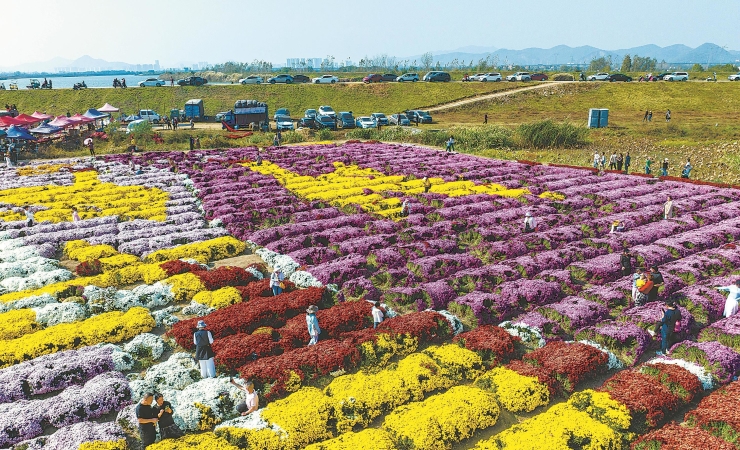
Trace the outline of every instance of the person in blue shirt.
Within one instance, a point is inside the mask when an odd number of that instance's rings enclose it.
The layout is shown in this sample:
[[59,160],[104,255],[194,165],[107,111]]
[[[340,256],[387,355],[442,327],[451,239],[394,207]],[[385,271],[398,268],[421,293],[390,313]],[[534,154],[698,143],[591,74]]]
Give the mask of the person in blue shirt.
[[670,299],[666,301],[666,306],[662,320],[658,325],[660,326],[661,340],[661,350],[655,353],[660,356],[668,354],[668,349],[673,340],[676,325],[681,319],[681,313],[674,300]]
[[319,325],[318,319],[316,316],[316,312],[318,311],[318,307],[312,304],[307,310],[306,318],[308,331],[310,336],[309,346],[314,345],[318,342],[319,336],[321,331]]

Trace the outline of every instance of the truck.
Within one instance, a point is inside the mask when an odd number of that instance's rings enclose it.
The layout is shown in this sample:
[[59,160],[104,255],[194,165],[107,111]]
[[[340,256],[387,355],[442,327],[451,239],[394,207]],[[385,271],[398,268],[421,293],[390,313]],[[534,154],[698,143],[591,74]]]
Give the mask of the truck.
[[260,130],[269,131],[269,124],[268,107],[266,103],[253,100],[239,100],[235,102],[234,109],[229,111],[218,113],[215,119],[224,123],[230,127],[241,129],[249,129],[251,124],[255,123],[259,126]]
[[184,109],[184,114],[187,120],[192,119],[195,121],[204,120],[204,107],[202,99],[191,99],[186,102]]

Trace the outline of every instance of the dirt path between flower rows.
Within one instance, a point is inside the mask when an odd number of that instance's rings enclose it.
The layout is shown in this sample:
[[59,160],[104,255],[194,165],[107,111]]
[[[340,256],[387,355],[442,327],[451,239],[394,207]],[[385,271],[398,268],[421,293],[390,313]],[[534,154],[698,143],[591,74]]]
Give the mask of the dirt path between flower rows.
[[562,84],[568,82],[545,82],[534,85],[505,91],[491,93],[463,99],[425,109],[428,112],[439,112],[470,104],[488,100],[517,94],[522,92],[547,88],[557,84]]

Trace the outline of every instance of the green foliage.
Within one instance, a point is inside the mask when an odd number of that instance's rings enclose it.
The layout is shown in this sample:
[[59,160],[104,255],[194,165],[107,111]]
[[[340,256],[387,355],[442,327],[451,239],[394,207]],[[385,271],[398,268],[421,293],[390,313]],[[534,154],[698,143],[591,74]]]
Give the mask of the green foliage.
[[608,55],[609,56],[604,56],[597,58],[592,59],[589,65],[589,71],[596,72],[605,71],[609,71],[612,65],[613,65],[612,56]]
[[321,141],[328,140],[333,140],[334,138],[334,134],[331,130],[327,128],[322,128],[324,129],[319,130],[316,134],[317,139]]
[[521,140],[521,147],[546,148],[578,147],[585,144],[588,129],[566,122],[558,124],[551,120],[543,121],[520,125],[517,129],[517,133]]
[[620,71],[624,73],[629,72],[631,69],[632,64],[632,60],[629,54],[626,54],[623,59]]

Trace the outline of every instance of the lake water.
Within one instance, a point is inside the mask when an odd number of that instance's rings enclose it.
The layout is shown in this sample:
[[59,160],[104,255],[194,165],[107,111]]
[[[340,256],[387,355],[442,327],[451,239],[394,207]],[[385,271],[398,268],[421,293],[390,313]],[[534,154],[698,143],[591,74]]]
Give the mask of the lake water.
[[[158,75],[115,75],[93,76],[71,77],[46,77],[52,80],[53,89],[71,89],[75,83],[79,83],[84,81],[89,88],[111,88],[113,84],[113,78],[119,78],[117,79],[125,78],[128,87],[138,87],[138,83],[149,78],[158,78]],[[30,78],[7,78],[5,79],[0,79],[0,83],[4,83],[6,88],[9,89],[9,83],[14,81],[17,82],[19,90],[25,90],[30,83]],[[34,77],[43,83],[44,77]]]

